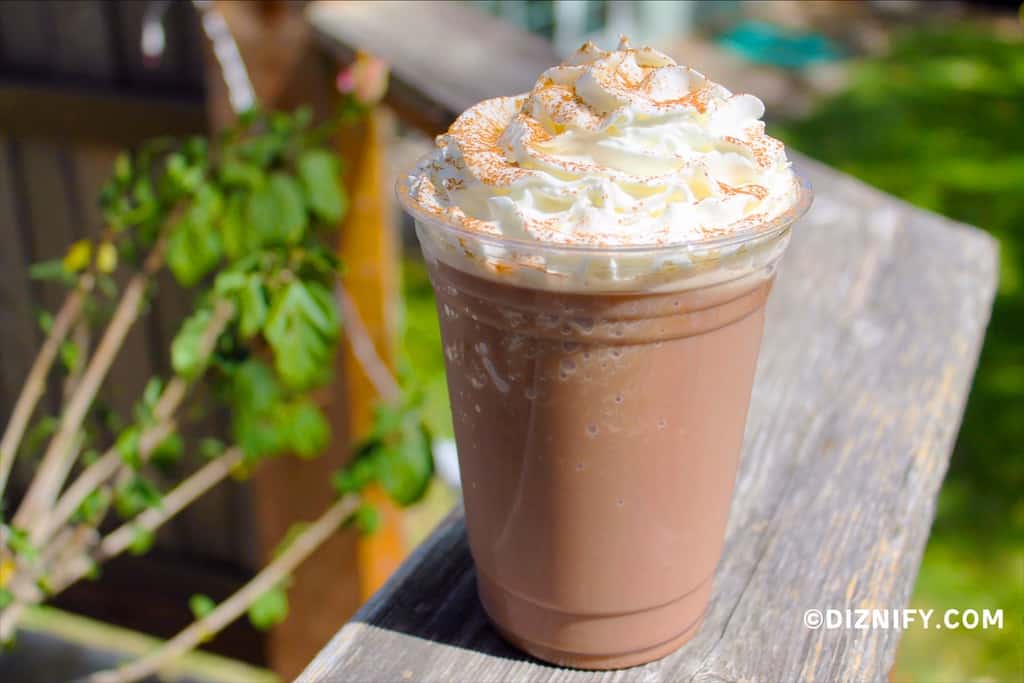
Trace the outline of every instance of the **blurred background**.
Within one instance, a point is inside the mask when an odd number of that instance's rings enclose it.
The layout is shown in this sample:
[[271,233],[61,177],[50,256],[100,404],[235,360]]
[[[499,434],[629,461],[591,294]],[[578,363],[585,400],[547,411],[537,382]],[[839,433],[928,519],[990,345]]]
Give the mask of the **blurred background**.
[[[765,101],[770,132],[789,146],[909,202],[986,230],[1001,242],[1000,284],[986,343],[911,605],[923,608],[1003,608],[1007,624],[1003,630],[961,631],[911,629],[903,635],[891,681],[1022,681],[1024,591],[1024,215],[1024,32],[1020,2],[822,1],[818,2],[509,0],[458,3],[472,13],[486,13],[545,39],[563,56],[589,39],[608,49],[623,32],[636,44],[651,44],[734,90],[755,93]],[[27,279],[27,264],[62,254],[67,244],[98,229],[95,196],[117,150],[157,135],[206,131],[225,115],[224,90],[190,2],[78,1],[0,3],[0,329],[0,423],[7,418],[35,341],[35,310],[56,305],[58,294]],[[439,334],[430,286],[411,229],[388,197],[394,172],[430,148],[430,137],[381,106],[358,138],[343,144],[357,221],[374,234],[394,231],[394,242],[358,247],[373,274],[363,283],[379,312],[369,320],[391,363],[425,393],[440,473],[424,501],[410,510],[385,512],[385,530],[370,544],[347,540],[351,559],[320,572],[327,605],[294,603],[292,619],[267,636],[237,624],[209,644],[209,650],[287,675],[295,673],[403,558],[457,502],[459,496]],[[278,471],[274,482],[229,483],[162,532],[154,555],[115,561],[100,581],[76,587],[60,598],[57,607],[164,638],[189,621],[185,602],[195,592],[225,596],[257,568],[279,508],[302,494],[307,482]],[[337,52],[314,39],[305,3],[214,2],[235,35],[258,88],[277,107],[324,100],[323,88],[305,86],[313,71],[337,72]],[[137,394],[136,382],[168,361],[155,352],[181,310],[170,283],[157,296],[150,322],[132,335],[130,359],[115,373],[111,401]],[[415,39],[417,25],[392,26],[390,36],[367,36],[359,51]],[[351,407],[350,422],[365,420],[365,408]]]

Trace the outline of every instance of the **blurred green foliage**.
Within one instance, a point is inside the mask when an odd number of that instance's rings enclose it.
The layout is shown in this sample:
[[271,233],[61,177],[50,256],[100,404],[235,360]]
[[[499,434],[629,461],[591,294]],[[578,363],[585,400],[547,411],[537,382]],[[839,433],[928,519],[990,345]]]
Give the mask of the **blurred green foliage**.
[[774,130],[789,145],[906,200],[989,231],[1000,243],[1000,284],[987,337],[952,464],[940,497],[937,515],[912,603],[921,608],[1003,608],[1005,624],[1002,631],[908,630],[901,643],[896,675],[918,681],[1023,681],[1021,619],[1024,614],[1024,286],[1024,50],[1024,42],[994,35],[990,29],[964,24],[913,30],[900,36],[887,56],[855,65],[849,90],[821,104],[810,117]]
[[415,378],[423,398],[422,414],[424,422],[434,435],[451,439],[454,432],[449,404],[441,337],[434,296],[424,262],[418,257],[404,259],[402,272],[404,313],[402,322],[401,373]]

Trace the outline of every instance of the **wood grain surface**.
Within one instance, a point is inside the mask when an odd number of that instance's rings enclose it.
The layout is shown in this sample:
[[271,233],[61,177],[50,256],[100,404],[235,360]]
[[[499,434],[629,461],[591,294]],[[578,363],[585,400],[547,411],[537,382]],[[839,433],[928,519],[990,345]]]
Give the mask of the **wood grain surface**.
[[810,630],[802,624],[805,609],[905,607],[910,597],[987,323],[996,282],[997,246],[985,233],[910,206],[816,163],[799,157],[795,163],[816,187],[817,203],[797,227],[771,299],[725,551],[717,572],[709,614],[697,637],[668,658],[642,667],[604,673],[559,669],[531,659],[503,643],[489,626],[475,595],[475,579],[460,511],[454,514],[312,662],[299,680],[305,683],[347,681],[770,681],[885,681],[891,667],[900,633],[895,630]]
[[403,119],[430,133],[441,133],[460,112],[483,99],[530,91],[538,74],[560,61],[551,45],[538,36],[524,32],[516,26],[461,3],[451,2],[360,2],[356,1],[330,2],[321,0],[310,4],[306,14],[324,45],[343,61],[349,60],[357,50],[369,52],[389,63],[392,75],[385,103],[394,107]]

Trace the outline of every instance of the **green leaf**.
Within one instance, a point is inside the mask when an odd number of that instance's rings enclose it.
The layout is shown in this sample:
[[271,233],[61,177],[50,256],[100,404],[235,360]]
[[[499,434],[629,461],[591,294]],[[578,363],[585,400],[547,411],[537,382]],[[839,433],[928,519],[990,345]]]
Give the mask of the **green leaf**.
[[239,293],[239,304],[240,314],[239,331],[244,338],[251,338],[261,330],[267,318],[268,312],[268,307],[261,278],[255,274],[249,276],[244,287]]
[[257,598],[249,608],[247,616],[254,627],[261,630],[266,630],[284,621],[288,613],[288,600],[285,590],[281,587],[275,587]]
[[202,342],[207,327],[212,316],[211,311],[205,307],[194,312],[183,324],[171,344],[171,360],[174,371],[186,380],[194,380],[205,371],[209,361],[209,354],[203,354]]
[[133,189],[134,208],[125,214],[124,221],[137,224],[146,222],[158,217],[161,206],[150,178],[142,177],[137,180]]
[[375,474],[374,462],[370,456],[379,446],[379,442],[373,441],[368,441],[357,451],[352,462],[332,475],[332,485],[338,497],[353,493],[358,493],[367,485],[373,481]]
[[303,399],[290,406],[284,414],[284,422],[282,428],[286,435],[287,449],[299,456],[307,459],[315,457],[320,454],[330,441],[330,427],[320,408],[310,400]]
[[198,449],[201,456],[206,459],[211,460],[221,455],[225,449],[225,444],[217,438],[208,437],[202,439],[199,444]]
[[151,409],[155,407],[161,396],[163,390],[164,384],[163,380],[159,377],[152,377],[147,383],[144,388],[142,400],[143,404],[147,406]]
[[136,476],[117,489],[114,496],[114,506],[119,516],[125,519],[131,518],[148,508],[161,506],[162,498],[158,489],[148,480],[140,476]]
[[132,528],[133,533],[131,542],[128,549],[131,554],[136,556],[144,554],[151,549],[155,541],[155,537],[154,532],[137,525]]
[[251,460],[276,455],[283,451],[285,446],[282,432],[272,414],[259,414],[246,411],[241,411],[235,414],[233,424],[233,437],[242,449],[246,459]]
[[214,611],[217,605],[209,596],[202,594],[195,594],[190,597],[189,602],[189,608],[193,616],[196,620],[200,620],[204,618]]
[[54,591],[52,582],[50,578],[46,573],[37,577],[35,583],[36,587],[46,596],[49,597],[53,595]]
[[93,491],[88,494],[79,506],[73,517],[74,521],[95,526],[100,523],[108,510],[111,502],[111,496],[109,490],[105,488],[101,488]]
[[262,186],[266,181],[266,177],[260,166],[230,156],[223,162],[220,169],[221,181],[226,185],[247,189],[252,189]]
[[37,322],[41,330],[45,334],[49,334],[52,328],[54,321],[54,316],[48,311],[42,310],[37,312]]
[[264,335],[274,352],[275,368],[286,385],[299,390],[308,388],[329,376],[330,363],[338,333],[337,315],[329,293],[321,284],[294,281],[276,294],[264,330]]
[[13,593],[9,590],[5,588],[0,588],[0,610],[4,609],[14,602],[14,597]]
[[123,185],[127,185],[131,178],[132,172],[132,164],[130,156],[126,153],[122,152],[115,157],[114,168],[114,179],[119,183]]
[[166,177],[170,190],[174,195],[189,194],[208,186],[201,186],[205,173],[205,169],[203,163],[190,163],[185,154],[177,152],[167,156],[165,167]]
[[246,212],[252,233],[260,246],[288,244],[295,244],[302,240],[307,224],[307,218],[301,186],[294,178],[278,171],[271,175],[267,184],[254,190],[247,201]]
[[332,485],[339,496],[359,492],[372,481],[379,483],[392,499],[402,505],[408,505],[420,499],[428,487],[434,471],[432,444],[429,432],[423,425],[416,410],[407,406],[378,409],[373,435],[360,446],[349,465],[332,476]]
[[414,417],[405,421],[397,439],[385,441],[374,457],[376,479],[394,501],[402,505],[408,505],[418,500],[425,492],[430,482],[434,469],[431,439],[426,429]]
[[82,452],[81,459],[83,465],[88,466],[94,464],[101,456],[100,452],[94,448],[87,448]]
[[120,433],[115,443],[115,448],[124,462],[134,468],[138,468],[141,464],[141,457],[139,448],[140,444],[140,430],[138,426],[131,426]]
[[60,347],[60,356],[62,364],[67,372],[71,373],[75,371],[78,366],[80,359],[80,350],[77,344],[70,340],[65,340]]
[[255,135],[246,140],[238,145],[237,149],[241,157],[260,167],[266,167],[272,165],[284,149],[286,142],[284,138],[278,134],[270,133],[269,134]]
[[341,182],[338,170],[338,161],[332,153],[321,149],[306,151],[299,159],[298,166],[307,205],[312,213],[318,218],[329,223],[337,223],[345,213],[347,201]]
[[47,439],[48,439],[56,432],[60,425],[59,418],[49,415],[45,415],[36,422],[25,436],[21,449],[25,453],[33,453],[39,449]]
[[62,259],[51,260],[34,263],[29,268],[29,274],[30,278],[38,280],[53,280],[66,283],[70,283],[74,281],[74,274],[68,271],[65,267]]
[[246,207],[247,197],[244,193],[236,192],[228,198],[220,222],[220,229],[225,253],[229,259],[234,260],[246,253],[249,247],[249,242],[246,221]]
[[195,285],[212,269],[218,264],[222,257],[223,247],[219,233],[215,227],[222,211],[223,202],[220,193],[211,186],[204,185],[173,231],[168,244],[167,259],[168,266],[180,284],[187,287]]
[[289,244],[296,244],[301,241],[307,225],[307,217],[304,204],[304,199],[301,186],[294,177],[281,173],[276,173],[271,175],[268,186],[275,198],[277,204],[279,225],[278,229],[284,241]]
[[28,535],[24,530],[14,527],[8,527],[8,533],[7,544],[11,551],[27,564],[34,564],[38,558],[39,554],[38,548],[29,540]]
[[246,286],[247,278],[245,274],[233,269],[220,273],[216,278],[214,284],[214,290],[217,295],[224,297],[231,296],[236,294]]
[[376,507],[363,502],[353,515],[353,521],[361,533],[369,535],[376,532],[379,528],[381,524],[381,517],[379,511]]
[[374,420],[372,428],[372,433],[380,439],[382,439],[401,430],[408,409],[403,405],[399,405],[380,403],[374,408]]
[[149,459],[155,464],[161,466],[167,466],[176,462],[180,459],[184,451],[184,442],[182,436],[177,433],[172,433],[166,438],[154,447],[150,454]]
[[267,411],[278,403],[282,394],[281,389],[271,369],[260,360],[250,359],[238,364],[231,376],[231,397],[237,409],[246,412],[253,412],[257,413]]

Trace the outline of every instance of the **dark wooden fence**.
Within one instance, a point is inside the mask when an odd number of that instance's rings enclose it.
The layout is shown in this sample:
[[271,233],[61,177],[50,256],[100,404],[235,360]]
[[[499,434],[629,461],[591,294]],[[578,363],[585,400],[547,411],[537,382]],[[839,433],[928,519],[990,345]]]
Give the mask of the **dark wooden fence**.
[[[61,256],[72,241],[97,234],[101,226],[95,199],[119,149],[158,134],[200,132],[206,127],[202,36],[190,3],[172,3],[165,18],[167,46],[159,65],[145,64],[140,49],[142,20],[149,3],[64,0],[45,2],[26,0],[0,3],[0,424],[5,424],[41,339],[36,312],[55,309],[64,295],[60,287],[30,280],[29,264]],[[195,591],[223,597],[258,566],[262,555],[255,538],[253,506],[248,487],[233,481],[214,490],[162,529],[152,558],[130,558],[113,563],[99,583],[78,585],[58,600],[58,605],[166,636],[187,623],[187,596]],[[168,277],[161,277],[149,315],[134,328],[103,389],[102,398],[126,416],[148,377],[168,371],[167,343],[179,324],[187,300]],[[243,623],[216,640],[213,648],[252,661],[262,661],[261,639]],[[59,382],[53,382],[40,408],[54,411],[59,401]],[[15,471],[15,490],[30,473],[24,464]]]

